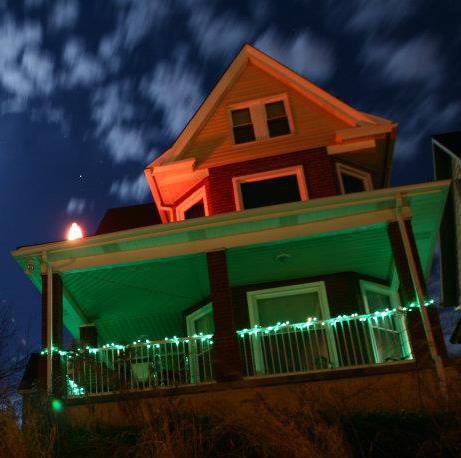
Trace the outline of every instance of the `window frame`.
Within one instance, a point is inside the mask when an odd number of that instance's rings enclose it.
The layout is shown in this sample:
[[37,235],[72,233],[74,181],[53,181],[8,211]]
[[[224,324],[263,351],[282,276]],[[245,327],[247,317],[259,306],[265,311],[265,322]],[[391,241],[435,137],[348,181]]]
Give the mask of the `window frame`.
[[259,326],[259,314],[257,304],[258,299],[263,299],[279,297],[283,297],[305,293],[317,292],[319,294],[320,308],[323,316],[318,319],[326,320],[330,318],[330,313],[327,293],[325,283],[323,280],[318,282],[312,282],[279,287],[248,291],[247,294],[247,300],[249,315],[250,327]]
[[[273,96],[270,96],[251,100],[234,104],[228,107],[228,117],[230,128],[230,132],[232,140],[232,146],[236,148],[270,140],[282,139],[294,134],[295,134],[293,117],[287,92]],[[289,133],[273,137],[269,136],[269,130],[267,124],[267,118],[265,105],[269,103],[278,102],[283,102],[289,125],[290,131]],[[233,127],[232,111],[242,109],[247,107],[250,111],[250,117],[252,121],[255,135],[255,140],[241,143],[235,143]]]
[[209,211],[207,195],[206,191],[205,186],[202,186],[199,188],[178,204],[175,209],[175,213],[176,221],[181,221],[186,220],[185,213],[194,205],[202,200],[204,205],[205,216],[209,216]]
[[[319,296],[321,315],[320,320],[325,320],[331,318],[327,293],[326,289],[326,285],[324,281],[313,282],[249,291],[247,293],[247,302],[249,315],[250,327],[259,326],[259,315],[257,302],[259,298],[269,298],[306,293],[317,292]],[[252,345],[255,361],[255,368],[257,373],[264,374],[265,370],[265,365],[263,355],[263,351],[260,340],[254,338]],[[327,332],[327,340],[328,342],[327,349],[333,365],[333,367],[338,367],[338,357],[336,344],[334,336],[331,332]]]
[[212,302],[210,302],[205,305],[201,307],[186,315],[186,328],[188,337],[193,337],[194,334],[196,334],[194,322],[210,313],[213,313],[213,309]]
[[243,203],[243,199],[241,189],[241,184],[259,181],[262,181],[274,178],[296,175],[299,193],[301,200],[299,201],[307,201],[309,197],[303,166],[301,165],[297,165],[278,169],[271,170],[233,177],[232,179],[235,205],[237,211],[245,210]]
[[370,308],[367,297],[367,291],[374,292],[380,294],[389,296],[392,309],[393,308],[399,308],[401,304],[397,290],[391,286],[389,286],[374,282],[366,280],[360,280],[360,285],[361,295],[363,300],[365,313],[370,314]]
[[337,177],[340,188],[341,194],[349,194],[345,192],[345,190],[342,175],[343,173],[352,176],[361,180],[364,184],[364,192],[372,191],[374,189],[372,179],[370,173],[342,163],[336,162],[336,169]]

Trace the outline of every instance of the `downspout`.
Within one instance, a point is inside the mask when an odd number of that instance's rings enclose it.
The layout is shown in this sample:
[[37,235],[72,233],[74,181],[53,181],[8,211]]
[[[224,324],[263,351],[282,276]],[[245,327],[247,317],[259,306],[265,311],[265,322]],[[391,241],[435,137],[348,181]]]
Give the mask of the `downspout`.
[[445,368],[441,357],[438,352],[428,312],[425,306],[425,300],[423,286],[419,277],[415,258],[411,248],[411,244],[402,214],[403,200],[399,192],[396,197],[396,216],[410,272],[421,316],[422,322],[430,353],[434,363],[441,392],[444,398],[448,398],[447,382]]

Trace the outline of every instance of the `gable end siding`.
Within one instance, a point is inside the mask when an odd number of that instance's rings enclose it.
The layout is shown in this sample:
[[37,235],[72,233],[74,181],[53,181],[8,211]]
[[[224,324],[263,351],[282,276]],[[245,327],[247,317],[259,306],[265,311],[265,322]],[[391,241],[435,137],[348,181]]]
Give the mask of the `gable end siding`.
[[274,170],[291,166],[302,165],[308,190],[309,198],[315,198],[333,196],[339,194],[333,160],[327,153],[325,147],[301,152],[284,154],[276,157],[256,159],[209,169],[209,199],[210,214],[218,214],[236,211],[232,181],[233,177]]

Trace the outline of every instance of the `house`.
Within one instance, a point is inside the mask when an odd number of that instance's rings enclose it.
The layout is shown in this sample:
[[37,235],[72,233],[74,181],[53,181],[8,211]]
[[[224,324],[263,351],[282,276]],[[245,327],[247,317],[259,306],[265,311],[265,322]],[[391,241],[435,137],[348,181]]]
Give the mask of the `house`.
[[[171,147],[144,169],[155,205],[109,210],[96,235],[79,239],[18,248],[12,254],[42,294],[43,340],[41,383],[53,397],[65,398],[68,409],[90,404],[107,406],[133,395],[149,398],[195,394],[203,396],[239,389],[247,392],[259,387],[277,387],[289,396],[291,384],[330,383],[329,389],[340,392],[368,390],[368,399],[390,399],[398,408],[417,403],[416,375],[444,392],[447,381],[444,346],[436,313],[427,304],[426,285],[450,181],[446,180],[393,188],[389,184],[397,125],[391,121],[356,110],[252,46],[245,45]],[[80,343],[75,348],[63,349],[63,324]]]
[[[453,132],[435,135],[432,138],[432,146],[435,178],[439,180],[450,179],[453,185],[449,193],[441,224],[440,239],[441,269],[441,300],[444,306],[451,307],[458,307],[461,303],[460,293],[461,281],[460,273],[461,269],[461,196],[460,192],[461,164],[461,131]],[[452,343],[461,343],[461,322],[455,329],[451,339]]]

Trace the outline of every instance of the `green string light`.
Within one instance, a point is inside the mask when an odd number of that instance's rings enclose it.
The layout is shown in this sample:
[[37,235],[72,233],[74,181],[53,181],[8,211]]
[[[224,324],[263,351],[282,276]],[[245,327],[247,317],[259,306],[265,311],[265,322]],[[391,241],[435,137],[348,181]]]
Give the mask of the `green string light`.
[[[393,314],[411,311],[420,307],[417,302],[412,302],[408,306],[391,309],[386,309],[367,314],[362,314],[354,313],[347,315],[339,315],[333,318],[321,320],[315,317],[308,317],[305,322],[292,324],[288,321],[265,327],[257,325],[251,328],[235,331],[242,338],[246,335],[277,333],[280,329],[291,327],[298,330],[313,327],[317,327],[334,326],[339,323],[353,320],[366,321],[370,319],[378,320]],[[200,333],[184,338],[178,338],[176,335],[171,338],[165,337],[163,341],[159,341],[153,342],[149,339],[143,340],[137,339],[130,345],[125,345],[113,343],[106,344],[99,348],[87,346],[78,348],[72,351],[67,351],[52,347],[52,353],[56,353],[63,357],[70,358],[86,352],[92,354],[96,354],[101,351],[108,350],[122,351],[139,346],[145,346],[149,349],[157,350],[161,348],[161,344],[175,344],[179,346],[182,343],[189,343],[193,341],[207,342],[210,346],[214,344],[213,338],[213,334],[206,334]],[[428,299],[423,306],[431,306],[436,302],[432,299]],[[75,382],[71,381],[72,389],[83,389],[76,384],[73,386]],[[48,355],[48,349],[46,348],[39,353],[42,355]]]

